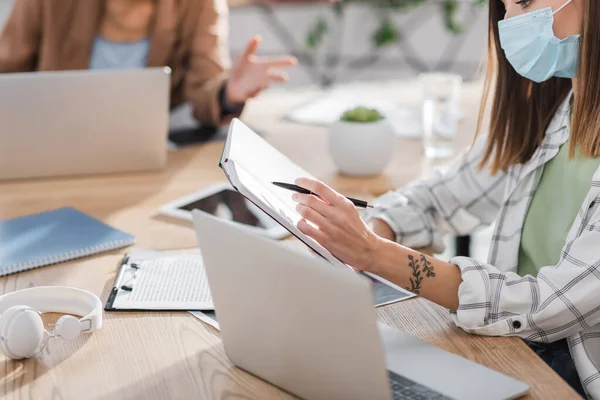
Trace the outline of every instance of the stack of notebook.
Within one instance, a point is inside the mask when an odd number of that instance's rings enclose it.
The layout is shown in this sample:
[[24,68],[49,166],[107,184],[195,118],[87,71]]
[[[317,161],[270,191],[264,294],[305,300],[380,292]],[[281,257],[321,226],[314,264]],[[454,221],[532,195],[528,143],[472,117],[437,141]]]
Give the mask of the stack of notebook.
[[73,208],[65,207],[36,214],[0,221],[0,276],[7,275],[112,250],[132,245],[135,241],[134,236],[114,228]]

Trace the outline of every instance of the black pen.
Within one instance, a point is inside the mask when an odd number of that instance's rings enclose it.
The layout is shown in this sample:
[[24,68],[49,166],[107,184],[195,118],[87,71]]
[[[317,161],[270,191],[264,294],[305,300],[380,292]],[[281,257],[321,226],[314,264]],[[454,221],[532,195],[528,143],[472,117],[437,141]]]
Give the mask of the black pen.
[[[313,195],[320,198],[319,195],[297,185],[279,182],[272,182],[273,185],[289,190],[294,191],[299,193]],[[365,201],[351,198],[349,197],[345,197],[352,202],[355,206],[363,208],[373,208],[373,206],[369,204]]]

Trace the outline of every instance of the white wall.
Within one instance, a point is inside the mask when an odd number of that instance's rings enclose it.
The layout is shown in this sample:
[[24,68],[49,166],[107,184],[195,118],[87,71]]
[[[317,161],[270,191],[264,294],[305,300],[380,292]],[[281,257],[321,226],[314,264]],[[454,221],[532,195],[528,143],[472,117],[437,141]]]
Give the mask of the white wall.
[[[401,30],[403,41],[391,47],[374,51],[370,38],[379,23],[372,7],[354,5],[348,9],[340,26],[333,33],[334,46],[341,48],[342,65],[334,73],[340,81],[396,78],[415,75],[416,71],[405,58],[409,56],[423,64],[424,68],[433,69],[441,59],[447,58],[454,61],[449,70],[459,73],[466,79],[471,78],[477,71],[485,51],[487,24],[487,6],[471,9],[469,5],[463,7],[466,32],[458,36],[454,36],[445,31],[439,7],[435,5],[421,7],[412,12],[395,14],[395,19]],[[319,15],[325,15],[328,20],[336,20],[329,5],[314,5],[310,6],[278,6],[273,18],[286,28],[291,37],[285,40],[271,18],[258,7],[242,7],[231,11],[231,45],[233,54],[238,54],[242,51],[245,41],[255,33],[260,33],[265,40],[261,50],[268,55],[283,54],[293,49],[302,56],[304,40],[311,24]],[[370,54],[375,55],[379,58],[367,68],[354,69],[348,66],[349,62]],[[297,83],[309,82],[314,72],[311,68],[301,68],[294,72],[293,81]],[[343,32],[341,40],[336,36],[341,28]],[[290,41],[295,42],[296,47],[290,48]]]

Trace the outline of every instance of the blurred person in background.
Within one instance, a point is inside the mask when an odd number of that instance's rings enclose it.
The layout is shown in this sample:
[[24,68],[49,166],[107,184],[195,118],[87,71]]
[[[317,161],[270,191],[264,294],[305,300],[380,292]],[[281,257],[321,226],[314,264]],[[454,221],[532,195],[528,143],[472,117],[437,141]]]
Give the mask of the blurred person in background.
[[67,70],[139,68],[168,66],[172,69],[171,88],[171,108],[187,102],[191,105],[195,118],[202,123],[218,126],[241,114],[245,102],[255,96],[274,82],[284,82],[289,78],[283,70],[297,63],[294,57],[261,58],[255,55],[260,43],[260,36],[252,38],[241,56],[232,64],[229,56],[228,37],[228,6],[225,0],[17,0],[0,36],[0,73]]

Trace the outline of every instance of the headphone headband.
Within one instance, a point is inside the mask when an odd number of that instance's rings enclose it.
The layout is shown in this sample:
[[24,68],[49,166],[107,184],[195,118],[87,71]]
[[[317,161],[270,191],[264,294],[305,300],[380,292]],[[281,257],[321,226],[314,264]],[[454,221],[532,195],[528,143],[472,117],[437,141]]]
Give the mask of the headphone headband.
[[82,332],[92,332],[101,328],[102,324],[102,304],[99,298],[90,292],[80,289],[68,287],[56,286],[39,286],[16,291],[0,296],[0,314],[13,306],[24,305],[29,307],[42,313],[51,312],[81,316],[80,321]]

